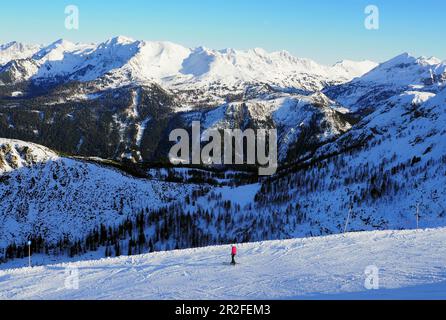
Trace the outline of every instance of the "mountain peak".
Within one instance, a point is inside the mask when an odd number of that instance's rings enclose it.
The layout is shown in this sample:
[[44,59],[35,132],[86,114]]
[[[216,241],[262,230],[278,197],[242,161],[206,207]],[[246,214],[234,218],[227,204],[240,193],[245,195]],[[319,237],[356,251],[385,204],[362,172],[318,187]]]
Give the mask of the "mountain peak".
[[13,42],[10,42],[0,45],[0,51],[1,51],[11,48],[11,47],[19,45],[20,44],[16,41],[11,41]]
[[71,42],[61,38],[62,39],[59,39],[47,46],[46,48],[50,49],[54,49],[62,47],[63,48],[72,48],[76,46],[75,44]]
[[418,58],[406,52],[399,55],[383,63],[378,68],[384,70],[394,69],[417,68],[424,68],[438,65],[442,63],[440,59],[433,57],[427,58],[422,56]]
[[258,48],[251,49],[252,52],[258,55],[263,56],[268,54],[268,52],[262,48],[256,47]]
[[442,63],[442,60],[437,58],[433,56],[429,57],[421,56],[423,57],[418,58],[418,61],[423,64],[432,65],[437,65]]
[[120,35],[118,36],[113,37],[106,41],[106,43],[108,43],[116,45],[130,44],[136,42],[135,40],[129,37],[124,36]]
[[382,66],[389,67],[391,67],[403,64],[411,64],[416,62],[417,58],[416,58],[412,55],[406,52],[403,53],[383,63]]
[[4,65],[13,60],[22,59],[26,59],[30,57],[42,47],[38,45],[29,45],[21,43],[16,41],[13,41],[8,43],[0,45],[0,66]]
[[66,51],[70,50],[76,47],[77,46],[73,43],[63,39],[58,39],[58,40],[54,42],[43,48],[33,55],[33,59],[39,60],[51,54],[52,54],[54,59],[59,59],[63,56],[63,52]]
[[[212,50],[204,46],[199,46],[194,49],[194,52],[201,53],[206,53],[210,54],[212,51]],[[223,49],[225,50],[220,50],[220,52],[223,52],[227,50],[228,49]]]

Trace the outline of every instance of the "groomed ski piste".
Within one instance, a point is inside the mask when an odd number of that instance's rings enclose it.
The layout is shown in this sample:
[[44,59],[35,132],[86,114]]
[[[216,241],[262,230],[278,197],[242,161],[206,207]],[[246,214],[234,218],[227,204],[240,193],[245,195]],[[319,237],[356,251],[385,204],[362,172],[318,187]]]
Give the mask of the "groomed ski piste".
[[[221,246],[156,253],[88,261],[73,262],[27,268],[5,269],[0,272],[0,299],[156,299],[246,299],[250,300],[271,299],[446,299],[446,228],[435,229],[403,231],[381,231],[345,234],[324,237],[253,243],[238,245],[237,266],[230,266],[230,246]],[[379,289],[370,290],[364,285],[368,276],[365,270],[378,269]],[[73,283],[73,272],[78,269],[78,289]]]

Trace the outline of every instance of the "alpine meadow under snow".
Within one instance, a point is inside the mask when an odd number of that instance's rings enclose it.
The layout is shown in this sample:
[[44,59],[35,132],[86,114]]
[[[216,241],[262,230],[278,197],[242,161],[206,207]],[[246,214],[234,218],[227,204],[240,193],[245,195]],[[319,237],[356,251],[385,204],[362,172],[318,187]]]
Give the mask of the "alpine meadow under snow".
[[[175,43],[139,41],[120,36],[98,44],[76,44],[63,40],[40,46],[13,42],[0,46],[0,249],[0,269],[24,266],[27,253],[26,241],[31,239],[34,262],[45,265],[34,269],[7,270],[0,274],[0,298],[274,298],[319,297],[376,297],[360,291],[363,269],[371,263],[383,268],[383,289],[377,297],[438,297],[445,280],[441,255],[446,215],[446,62],[435,58],[415,57],[405,53],[383,63],[343,61],[328,67],[307,59],[297,58],[285,51],[269,53],[259,48],[245,51],[230,49],[186,48]],[[278,129],[278,172],[271,177],[258,177],[252,166],[232,167],[217,166],[173,167],[168,162],[169,132],[180,127],[190,132],[192,121],[199,121],[204,129]],[[196,248],[246,242],[240,268],[248,272],[255,261],[263,261],[267,269],[256,268],[230,292],[227,284],[211,282],[219,271],[232,278],[234,270],[223,266],[225,247]],[[113,259],[75,263],[88,277],[82,291],[70,292],[56,290],[64,266],[47,263],[106,258]],[[128,281],[137,288],[152,279],[153,287],[142,289],[137,297],[122,288]],[[269,261],[276,258],[283,262],[277,273]],[[439,228],[435,230],[390,232],[382,230],[410,230],[418,228]],[[344,230],[369,232],[339,236]],[[421,263],[426,263],[427,273],[422,274]],[[319,235],[324,238],[295,240]],[[412,285],[419,289],[400,289]],[[432,295],[417,293],[430,290]]]

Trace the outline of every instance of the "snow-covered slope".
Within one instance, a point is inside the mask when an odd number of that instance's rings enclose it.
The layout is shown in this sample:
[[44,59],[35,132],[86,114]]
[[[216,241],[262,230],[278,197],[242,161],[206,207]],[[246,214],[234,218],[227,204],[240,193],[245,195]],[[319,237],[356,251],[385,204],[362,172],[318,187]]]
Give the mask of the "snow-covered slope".
[[0,175],[10,171],[20,169],[24,167],[30,167],[36,164],[59,159],[56,153],[45,147],[31,143],[15,140],[0,138]]
[[41,47],[37,45],[28,45],[20,43],[14,41],[6,44],[0,45],[0,67],[5,64],[12,60],[25,59],[30,57],[39,50]]
[[261,49],[254,49],[246,51],[241,51],[230,49],[217,51],[204,48],[199,48],[194,50],[191,54],[183,63],[183,67],[180,72],[186,75],[193,75],[195,81],[214,83],[222,82],[228,85],[234,85],[240,82],[245,82],[250,83],[259,81],[284,87],[298,87],[309,90],[315,90],[311,85],[311,81],[308,82],[308,86],[302,85],[305,77],[311,78],[318,75],[321,87],[323,81],[340,81],[344,82],[362,75],[377,65],[371,62],[353,62],[337,64],[333,67],[323,66],[318,64],[312,60],[297,58],[285,51],[269,53]]
[[382,64],[374,71],[364,75],[360,81],[365,81],[383,84],[398,85],[404,86],[409,85],[415,86],[418,85],[431,85],[437,83],[446,70],[446,63],[434,57],[429,58],[423,57],[416,58],[407,53],[404,53]]
[[446,63],[436,58],[427,58],[423,57],[417,58],[405,53],[381,64],[374,69],[360,77],[348,83],[326,89],[327,95],[354,112],[366,109],[375,109],[380,102],[405,91],[436,92],[446,83]]
[[[244,244],[238,246],[238,266],[229,265],[230,247],[224,246],[97,260],[0,271],[0,299],[254,299],[443,299],[446,288],[446,229],[432,229],[420,231],[390,231],[350,234],[317,238]],[[378,267],[379,290],[366,290],[366,267]],[[72,284],[72,278],[67,283],[67,268],[77,268],[79,276],[79,289],[66,288],[65,283]]]
[[346,60],[342,60],[334,65],[332,68],[337,74],[342,75],[346,79],[353,79],[359,77],[366,74],[373,69],[378,66],[378,63],[369,60],[359,61]]
[[138,179],[126,175],[119,171],[96,164],[60,157],[53,152],[43,147],[14,140],[0,139],[0,249],[13,243],[20,244],[27,240],[29,236],[35,237],[39,235],[45,238],[49,244],[54,244],[65,236],[72,240],[83,237],[101,223],[111,227],[118,224],[128,217],[132,217],[146,208],[159,208],[171,202],[180,201],[196,188],[192,185],[185,185]]

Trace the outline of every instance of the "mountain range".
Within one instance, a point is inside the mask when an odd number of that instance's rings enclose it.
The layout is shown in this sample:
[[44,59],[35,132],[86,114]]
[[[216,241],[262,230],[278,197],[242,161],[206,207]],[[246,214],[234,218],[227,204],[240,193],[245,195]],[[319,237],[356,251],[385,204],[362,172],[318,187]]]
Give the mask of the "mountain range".
[[[99,44],[74,44],[61,39],[47,46],[31,46],[14,42],[0,46],[0,203],[2,224],[0,244],[6,258],[20,255],[19,247],[28,237],[47,239],[35,251],[64,250],[77,254],[102,247],[107,255],[121,253],[124,247],[130,254],[145,250],[156,251],[227,243],[324,235],[352,231],[417,228],[417,222],[423,227],[445,226],[446,132],[446,62],[435,58],[415,57],[405,53],[383,63],[343,61],[331,66],[320,65],[313,61],[294,57],[286,52],[268,53],[261,49],[242,51],[228,49],[186,48],[172,43],[137,41],[124,37],[116,37]],[[190,129],[191,121],[200,121],[203,128],[277,128],[280,166],[276,176],[258,179],[248,168],[171,168],[167,161],[169,131],[178,128]]]
[[[332,136],[345,131],[350,125],[343,120],[332,126],[342,115],[331,107],[334,103],[319,93],[325,87],[346,82],[372,69],[376,64],[369,61],[357,62],[343,61],[330,67],[320,65],[310,60],[297,58],[284,51],[269,53],[261,49],[242,51],[227,49],[218,51],[202,48],[189,49],[169,42],[156,42],[136,41],[122,36],[110,39],[100,44],[74,44],[64,40],[59,40],[47,46],[31,46],[13,42],[2,46],[0,52],[0,96],[4,111],[0,115],[0,135],[36,142],[70,154],[99,156],[116,159],[128,158],[134,161],[157,161],[166,157],[165,139],[170,127],[187,127],[192,119],[200,120],[210,126],[223,126],[230,122],[237,126],[282,126],[283,158],[287,156],[289,145],[295,143],[301,129],[289,124],[290,118],[281,111],[298,106],[307,106],[308,111],[304,113],[297,111],[295,122],[321,122],[318,128],[309,130],[312,142],[320,139],[316,135]],[[311,108],[316,104],[324,105],[323,109]],[[313,92],[319,92],[314,98],[308,95]],[[20,109],[15,108],[17,101],[22,105]],[[147,136],[146,132],[151,132],[151,140]]]
[[62,79],[66,81],[91,81],[101,77],[118,78],[121,86],[126,83],[145,82],[156,82],[170,88],[182,88],[187,82],[187,90],[192,82],[202,86],[220,83],[228,86],[242,83],[257,82],[261,79],[268,84],[285,86],[293,84],[294,88],[306,76],[310,77],[319,76],[315,83],[324,81],[338,82],[350,80],[365,73],[378,64],[370,61],[355,62],[351,61],[343,61],[329,67],[318,64],[312,60],[296,58],[286,51],[269,53],[259,48],[241,52],[233,49],[213,50],[202,47],[190,49],[170,42],[156,42],[138,41],[120,36],[98,44],[75,44],[61,39],[47,46],[26,45],[14,42],[0,46],[0,62],[3,74],[8,74],[10,82],[16,82],[32,79],[36,81],[49,81]]

